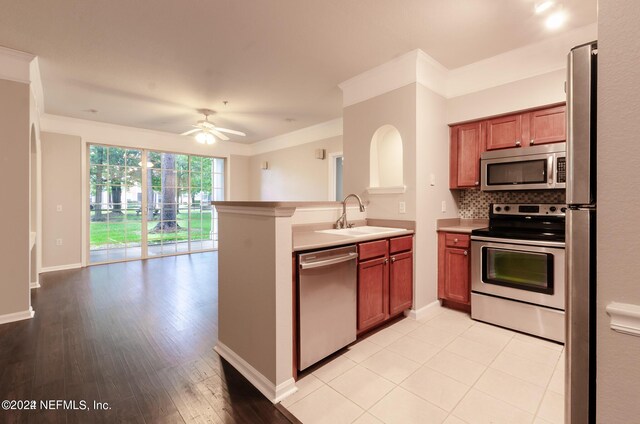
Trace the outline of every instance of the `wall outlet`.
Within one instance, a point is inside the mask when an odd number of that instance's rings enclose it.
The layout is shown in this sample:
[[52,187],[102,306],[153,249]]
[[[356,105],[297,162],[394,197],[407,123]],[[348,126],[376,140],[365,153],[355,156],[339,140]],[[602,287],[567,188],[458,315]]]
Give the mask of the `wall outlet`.
[[442,213],[446,213],[446,201],[443,200],[441,204],[441,209]]
[[61,206],[60,204],[56,206],[56,211],[58,212],[62,212],[63,209],[62,204]]
[[399,204],[399,213],[402,214],[406,213],[406,203],[404,201],[400,201]]
[[60,238],[55,240],[56,244],[56,246],[62,246],[63,244],[63,239]]

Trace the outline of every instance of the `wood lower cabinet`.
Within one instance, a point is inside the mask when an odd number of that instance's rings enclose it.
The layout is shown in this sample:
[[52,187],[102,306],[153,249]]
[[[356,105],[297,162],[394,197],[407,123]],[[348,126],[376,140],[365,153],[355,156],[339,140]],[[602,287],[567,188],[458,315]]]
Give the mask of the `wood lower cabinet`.
[[387,319],[388,313],[389,284],[388,261],[386,257],[361,262],[358,266],[358,329],[369,328],[381,323]]
[[464,310],[470,310],[470,236],[466,234],[440,232],[438,235],[438,297],[442,300],[444,305]]
[[393,316],[402,313],[405,309],[411,309],[413,297],[413,252],[406,252],[390,256],[389,281],[389,315]]
[[406,309],[411,307],[413,299],[413,236],[406,236],[383,240],[362,243],[358,245],[359,260],[358,265],[358,316],[357,328],[359,334],[371,329],[400,314]]

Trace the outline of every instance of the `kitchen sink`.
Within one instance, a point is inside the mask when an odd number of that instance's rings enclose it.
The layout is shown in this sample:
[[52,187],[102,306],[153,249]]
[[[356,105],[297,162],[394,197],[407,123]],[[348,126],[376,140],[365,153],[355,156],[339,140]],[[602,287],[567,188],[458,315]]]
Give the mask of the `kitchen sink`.
[[340,235],[356,237],[360,236],[393,233],[405,231],[405,229],[399,228],[382,227],[370,226],[362,226],[360,227],[356,227],[340,229],[319,230],[315,232],[322,233]]

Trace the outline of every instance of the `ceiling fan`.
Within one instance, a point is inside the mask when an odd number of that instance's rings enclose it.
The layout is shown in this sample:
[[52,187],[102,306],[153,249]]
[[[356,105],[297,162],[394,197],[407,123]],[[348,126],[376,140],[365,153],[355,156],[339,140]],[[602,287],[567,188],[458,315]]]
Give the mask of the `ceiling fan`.
[[205,119],[198,121],[196,125],[193,125],[194,129],[182,133],[183,136],[194,134],[197,142],[201,144],[213,144],[215,141],[215,136],[226,141],[230,138],[222,133],[226,133],[241,136],[247,136],[244,132],[218,127],[208,120],[209,115],[213,114],[214,112],[208,109],[202,109],[197,112],[204,114]]

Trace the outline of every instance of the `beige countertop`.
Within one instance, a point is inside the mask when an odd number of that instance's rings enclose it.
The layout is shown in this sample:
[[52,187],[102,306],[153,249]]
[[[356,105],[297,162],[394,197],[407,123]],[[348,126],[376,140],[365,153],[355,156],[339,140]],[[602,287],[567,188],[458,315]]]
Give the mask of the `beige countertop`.
[[331,206],[342,206],[342,202],[332,201],[212,201],[211,204],[215,206],[245,207],[249,207],[256,208],[256,207],[271,208],[288,207],[295,208]]
[[361,242],[413,234],[414,230],[401,230],[391,233],[386,233],[370,234],[358,236],[353,236],[330,234],[313,231],[293,231],[293,251],[298,251],[311,250],[350,244],[359,243]]
[[470,234],[472,230],[482,228],[488,227],[488,219],[472,219],[454,218],[452,219],[439,219],[437,222],[437,231],[453,232]]

